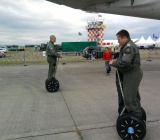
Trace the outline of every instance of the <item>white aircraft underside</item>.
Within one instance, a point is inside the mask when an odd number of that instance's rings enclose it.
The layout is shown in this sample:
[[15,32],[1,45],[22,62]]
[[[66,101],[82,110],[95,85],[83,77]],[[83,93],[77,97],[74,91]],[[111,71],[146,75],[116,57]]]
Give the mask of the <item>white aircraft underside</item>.
[[46,0],[57,4],[64,5],[77,9],[81,9],[81,10],[89,12],[104,13],[108,13],[113,14],[130,16],[137,17],[155,19],[160,20],[160,0]]

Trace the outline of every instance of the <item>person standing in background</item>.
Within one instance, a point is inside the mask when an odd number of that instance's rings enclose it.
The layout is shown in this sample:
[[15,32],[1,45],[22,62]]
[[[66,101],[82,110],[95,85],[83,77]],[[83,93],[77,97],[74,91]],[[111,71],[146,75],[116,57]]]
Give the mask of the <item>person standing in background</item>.
[[112,53],[110,52],[108,47],[107,47],[105,52],[103,54],[103,60],[105,61],[106,75],[109,75],[111,71],[111,66],[109,64],[110,60],[112,60]]

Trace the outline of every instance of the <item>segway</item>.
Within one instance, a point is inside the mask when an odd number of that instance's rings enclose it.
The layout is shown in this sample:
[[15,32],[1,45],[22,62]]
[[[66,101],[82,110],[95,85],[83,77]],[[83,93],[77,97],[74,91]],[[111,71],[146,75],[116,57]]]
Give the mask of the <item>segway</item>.
[[[49,79],[46,79],[45,84],[46,90],[49,92],[57,92],[60,86],[58,81],[55,77],[55,74],[54,76],[53,75],[52,79],[48,80]],[[55,73],[56,74],[58,64],[59,58],[57,60],[55,71]]]
[[[141,107],[142,113],[142,117],[139,117],[130,113],[128,113],[126,109],[125,110],[125,106],[117,120],[116,124],[116,128],[119,135],[123,140],[141,140],[145,137],[146,131],[146,114],[145,110]],[[118,71],[117,69],[117,73],[119,82],[122,95],[122,96],[124,100],[124,96],[122,87]]]

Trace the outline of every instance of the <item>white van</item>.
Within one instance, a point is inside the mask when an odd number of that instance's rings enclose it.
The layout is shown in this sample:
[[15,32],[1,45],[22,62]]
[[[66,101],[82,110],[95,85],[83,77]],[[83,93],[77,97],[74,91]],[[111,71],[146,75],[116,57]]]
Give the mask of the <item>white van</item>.
[[8,51],[7,47],[3,46],[0,46],[0,52],[4,52],[4,53],[8,52]]

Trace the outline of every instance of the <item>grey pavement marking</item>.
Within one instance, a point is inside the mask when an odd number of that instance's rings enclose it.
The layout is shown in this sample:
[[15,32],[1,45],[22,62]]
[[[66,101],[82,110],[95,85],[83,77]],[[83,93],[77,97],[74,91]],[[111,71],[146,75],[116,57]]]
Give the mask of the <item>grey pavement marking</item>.
[[83,138],[80,131],[77,126],[75,121],[72,115],[68,106],[64,97],[63,93],[61,91],[61,94],[67,107],[69,113],[71,117],[75,127],[78,135],[79,135],[80,139],[83,140]]

